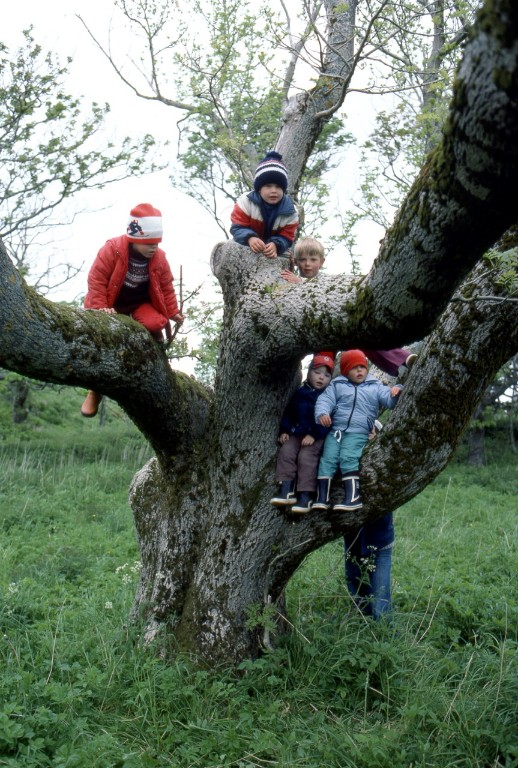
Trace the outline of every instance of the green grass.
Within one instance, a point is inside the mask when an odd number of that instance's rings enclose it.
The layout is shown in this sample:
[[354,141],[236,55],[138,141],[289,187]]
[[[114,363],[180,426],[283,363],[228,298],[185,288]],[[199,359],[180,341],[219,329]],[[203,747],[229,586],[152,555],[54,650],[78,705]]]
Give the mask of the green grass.
[[[518,710],[517,456],[493,450],[489,467],[474,471],[456,460],[428,489],[397,513],[394,582],[395,613],[392,623],[366,621],[355,613],[344,587],[342,543],[335,542],[309,557],[290,582],[287,599],[294,632],[276,650],[236,670],[201,670],[181,656],[168,664],[140,647],[127,620],[138,576],[138,552],[126,496],[131,478],[150,453],[135,429],[111,403],[106,427],[78,416],[82,392],[45,390],[34,400],[29,422],[14,429],[0,409],[0,766],[69,768],[266,767],[300,768],[490,768],[518,766]],[[56,401],[70,414],[64,423]]]

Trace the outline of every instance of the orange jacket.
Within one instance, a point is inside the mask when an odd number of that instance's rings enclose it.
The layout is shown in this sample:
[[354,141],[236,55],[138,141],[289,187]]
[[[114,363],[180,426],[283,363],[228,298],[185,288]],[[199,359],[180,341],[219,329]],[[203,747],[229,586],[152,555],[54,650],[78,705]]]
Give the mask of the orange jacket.
[[[88,291],[85,297],[84,306],[88,309],[100,309],[114,306],[123,284],[128,269],[129,251],[129,243],[126,234],[109,240],[100,250],[88,274]],[[173,276],[164,252],[159,248],[149,261],[149,290],[150,300],[153,307],[165,317],[172,318],[179,313],[179,309],[173,283]]]

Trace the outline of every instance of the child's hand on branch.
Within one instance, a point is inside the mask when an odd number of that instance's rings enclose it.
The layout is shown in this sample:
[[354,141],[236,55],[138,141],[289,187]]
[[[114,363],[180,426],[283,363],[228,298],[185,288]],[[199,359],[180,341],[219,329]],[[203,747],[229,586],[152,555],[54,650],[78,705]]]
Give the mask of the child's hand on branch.
[[282,270],[280,274],[281,277],[285,280],[289,282],[294,284],[302,282],[302,278],[295,274],[289,270]]
[[265,248],[265,244],[260,238],[252,236],[248,241],[248,245],[254,253],[263,253]]
[[273,258],[277,258],[277,248],[275,244],[276,243],[270,242],[265,245],[263,251],[263,255],[268,258],[273,259]]

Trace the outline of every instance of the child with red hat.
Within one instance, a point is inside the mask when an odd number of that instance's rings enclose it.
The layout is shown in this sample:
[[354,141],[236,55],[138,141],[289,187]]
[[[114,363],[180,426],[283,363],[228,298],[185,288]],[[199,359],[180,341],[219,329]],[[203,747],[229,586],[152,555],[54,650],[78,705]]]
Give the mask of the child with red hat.
[[[131,210],[125,234],[107,241],[98,254],[88,274],[88,290],[84,302],[85,308],[127,315],[143,325],[157,341],[162,341],[164,329],[169,339],[171,335],[170,319],[179,326],[186,319],[180,312],[173,284],[173,276],[164,251],[157,246],[162,240],[163,230],[161,212],[148,203],[142,203]],[[82,415],[86,417],[96,416],[102,395],[90,390],[81,408]]]
[[286,407],[281,421],[279,439],[280,448],[276,468],[276,480],[280,485],[279,494],[271,499],[271,505],[282,507],[295,514],[303,514],[309,512],[316,487],[317,467],[324,439],[329,429],[316,423],[314,417],[315,404],[318,397],[331,381],[334,364],[334,352],[322,352],[315,355],[310,364],[306,381],[294,394]]
[[362,452],[381,410],[395,407],[402,388],[399,384],[390,388],[368,373],[368,363],[365,354],[358,348],[341,353],[340,364],[341,374],[332,380],[326,390],[318,397],[315,408],[315,419],[318,424],[330,430],[325,440],[322,456],[319,463],[317,484],[318,497],[312,508],[326,510],[330,508],[329,500],[330,484],[336,471],[340,466],[344,488],[344,501],[333,507],[334,511],[347,511],[360,509],[362,505],[359,484],[359,463]]

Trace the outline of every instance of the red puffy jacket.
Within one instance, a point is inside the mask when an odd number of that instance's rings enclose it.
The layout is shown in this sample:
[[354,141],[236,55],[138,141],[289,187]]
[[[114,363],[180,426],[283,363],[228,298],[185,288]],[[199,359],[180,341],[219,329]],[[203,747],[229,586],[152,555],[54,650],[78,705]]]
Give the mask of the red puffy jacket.
[[[129,241],[126,234],[109,240],[100,250],[88,274],[88,290],[84,302],[85,309],[98,309],[114,307],[124,281],[128,269],[129,251]],[[149,290],[150,300],[153,307],[165,317],[172,318],[179,314],[179,309],[173,283],[173,276],[164,252],[159,248],[149,261]]]

